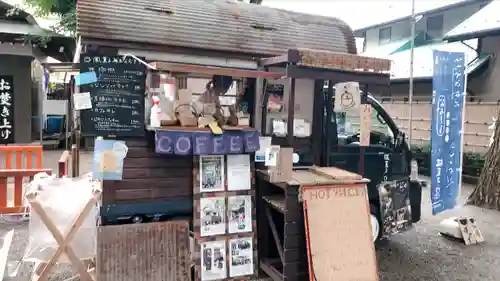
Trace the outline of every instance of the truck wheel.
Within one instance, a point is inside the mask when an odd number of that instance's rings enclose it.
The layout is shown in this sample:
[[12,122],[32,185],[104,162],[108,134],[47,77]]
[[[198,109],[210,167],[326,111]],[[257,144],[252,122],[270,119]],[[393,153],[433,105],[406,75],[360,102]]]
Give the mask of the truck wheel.
[[374,214],[371,214],[370,217],[371,228],[372,232],[372,236],[373,242],[376,242],[378,240],[380,231],[380,226],[379,222],[377,218]]
[[382,231],[381,232],[380,219],[379,221],[380,213],[380,209],[374,202],[370,202],[370,221],[372,232],[372,238],[374,243],[378,241],[380,239]]
[[136,215],[132,217],[132,223],[136,224],[138,223],[142,223],[143,219],[144,218],[140,215]]

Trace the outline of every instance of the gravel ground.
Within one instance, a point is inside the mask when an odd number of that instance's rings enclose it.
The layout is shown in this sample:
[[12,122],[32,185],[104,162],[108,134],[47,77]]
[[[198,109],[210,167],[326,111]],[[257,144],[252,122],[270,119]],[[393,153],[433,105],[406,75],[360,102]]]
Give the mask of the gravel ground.
[[[422,220],[412,230],[395,236],[378,246],[377,253],[380,275],[380,281],[472,281],[500,280],[500,212],[478,208],[473,206],[462,206],[432,217],[430,202],[429,189],[424,189]],[[438,234],[439,223],[445,218],[462,215],[474,217],[485,238],[486,242],[480,245],[466,246],[462,243],[446,239]],[[4,222],[0,222],[0,238],[10,229],[15,228],[15,233],[9,256],[8,267],[8,273],[15,276],[6,276],[3,281],[24,281],[29,280],[32,267],[28,264],[21,264],[17,272],[13,272],[22,257],[27,240],[28,228],[26,224],[16,224]],[[46,167],[55,169],[61,151],[46,151],[44,163]],[[72,275],[70,269],[66,266],[59,266],[49,280],[54,281],[60,281]],[[81,172],[90,171],[91,157],[90,153],[82,153],[81,162]],[[474,186],[464,185],[462,196],[464,201]]]

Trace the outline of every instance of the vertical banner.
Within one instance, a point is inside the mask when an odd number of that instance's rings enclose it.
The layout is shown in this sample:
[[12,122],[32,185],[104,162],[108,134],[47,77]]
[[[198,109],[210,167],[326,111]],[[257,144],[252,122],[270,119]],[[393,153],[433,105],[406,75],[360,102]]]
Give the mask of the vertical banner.
[[13,76],[0,76],[0,144],[3,145],[7,144],[14,143],[14,89]]
[[431,192],[432,210],[433,214],[437,214],[445,210],[454,208],[456,204],[459,193],[461,181],[461,169],[462,135],[463,119],[462,119],[466,82],[466,75],[465,71],[466,67],[464,53],[436,51],[433,52],[434,60],[433,88],[432,109],[432,119],[431,134],[432,156],[431,162],[432,170],[432,181]]

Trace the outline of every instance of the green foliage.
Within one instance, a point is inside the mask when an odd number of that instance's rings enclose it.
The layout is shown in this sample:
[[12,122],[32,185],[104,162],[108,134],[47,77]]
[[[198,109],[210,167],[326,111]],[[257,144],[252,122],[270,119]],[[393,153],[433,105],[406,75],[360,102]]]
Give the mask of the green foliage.
[[76,0],[25,0],[27,5],[34,8],[37,14],[41,16],[47,16],[51,14],[56,14],[60,16],[63,16],[67,14],[74,13],[76,6]]
[[35,16],[46,17],[52,14],[54,14],[60,17],[60,21],[52,27],[54,32],[61,34],[68,34],[74,36],[76,31],[76,6],[77,0],[25,0],[27,5],[35,10]]

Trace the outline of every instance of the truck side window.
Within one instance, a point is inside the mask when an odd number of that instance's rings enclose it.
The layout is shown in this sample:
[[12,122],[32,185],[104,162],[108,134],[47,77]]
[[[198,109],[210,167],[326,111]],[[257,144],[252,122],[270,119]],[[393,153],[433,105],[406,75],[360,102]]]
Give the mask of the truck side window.
[[[337,125],[337,129],[339,141],[355,136],[360,133],[360,115],[359,110],[355,110],[347,112],[335,112],[335,116]],[[380,145],[380,144],[387,145],[393,144],[394,135],[390,127],[378,112],[372,107],[372,137],[369,143]]]

